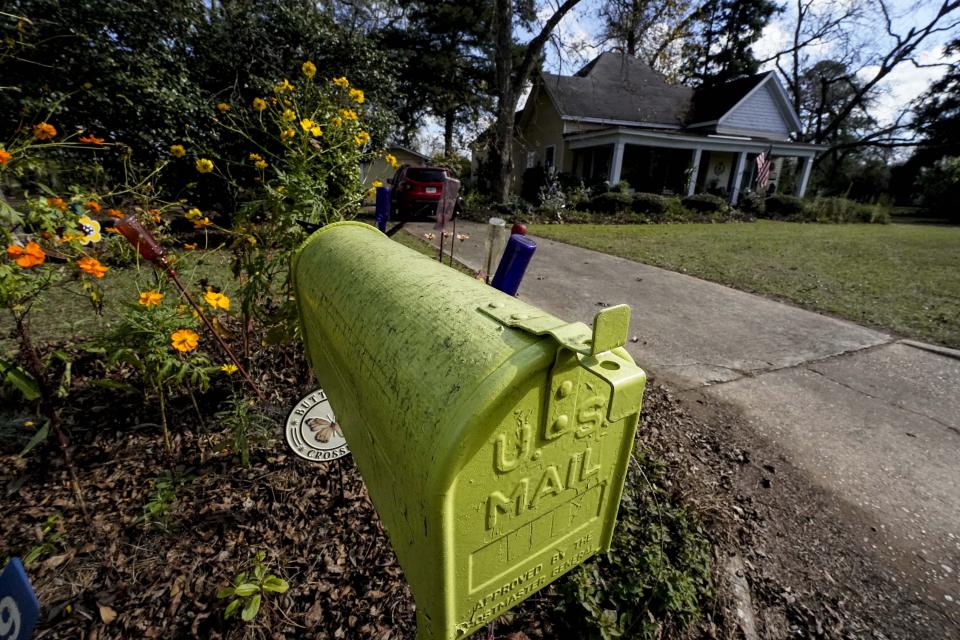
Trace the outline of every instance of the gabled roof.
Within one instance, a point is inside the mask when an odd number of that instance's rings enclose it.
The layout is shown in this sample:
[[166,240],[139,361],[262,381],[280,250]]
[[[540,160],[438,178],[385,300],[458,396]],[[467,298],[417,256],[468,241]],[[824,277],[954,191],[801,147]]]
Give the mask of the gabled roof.
[[735,106],[769,76],[773,72],[766,72],[730,81],[716,86],[699,89],[695,94],[693,104],[688,122],[695,123],[717,121]]
[[687,87],[668,84],[665,78],[635,57],[605,52],[585,66],[575,76],[563,76],[552,74],[542,74],[542,84],[562,117],[566,117],[679,126],[683,124],[694,91]]

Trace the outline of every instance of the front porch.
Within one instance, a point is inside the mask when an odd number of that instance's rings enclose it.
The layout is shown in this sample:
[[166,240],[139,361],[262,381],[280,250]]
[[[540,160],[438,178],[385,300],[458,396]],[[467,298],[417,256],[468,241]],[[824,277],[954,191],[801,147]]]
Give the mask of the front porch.
[[682,195],[706,192],[726,197],[734,206],[742,193],[753,188],[756,182],[756,158],[761,153],[769,153],[774,162],[768,184],[768,192],[788,193],[801,197],[805,195],[813,161],[820,146],[810,144],[718,135],[695,135],[624,128],[617,128],[573,135],[566,139],[572,155],[572,172],[586,180],[605,180],[612,184],[625,180],[636,191]]

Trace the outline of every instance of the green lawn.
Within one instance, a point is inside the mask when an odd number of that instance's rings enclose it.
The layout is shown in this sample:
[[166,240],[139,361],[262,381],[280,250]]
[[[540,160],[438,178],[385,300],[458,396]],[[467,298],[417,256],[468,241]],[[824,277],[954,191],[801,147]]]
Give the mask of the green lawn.
[[788,300],[801,306],[828,313],[907,336],[960,348],[960,227],[913,225],[831,225],[763,221],[747,224],[605,225],[532,225],[530,233],[692,275],[745,290]]

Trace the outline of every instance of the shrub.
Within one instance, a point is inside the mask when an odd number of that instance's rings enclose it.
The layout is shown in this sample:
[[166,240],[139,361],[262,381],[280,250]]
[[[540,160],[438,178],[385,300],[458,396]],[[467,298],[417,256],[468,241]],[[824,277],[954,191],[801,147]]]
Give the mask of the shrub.
[[629,210],[633,203],[633,199],[629,194],[614,192],[607,192],[598,194],[591,198],[587,205],[587,209],[595,213],[605,213],[609,214],[620,213]]
[[646,193],[635,193],[633,196],[632,207],[633,211],[640,213],[651,214],[658,216],[664,213],[667,209],[667,198],[658,194]]
[[826,223],[875,223],[886,224],[890,222],[890,216],[887,209],[877,204],[865,204],[839,197],[819,197],[808,203],[809,217],[817,222]]
[[704,193],[700,193],[685,197],[681,201],[683,206],[693,211],[701,213],[722,213],[729,209],[729,204],[723,199],[715,195]]
[[795,218],[804,216],[805,210],[803,200],[795,196],[783,194],[774,194],[766,198],[764,203],[766,214],[771,217]]
[[744,212],[753,216],[759,217],[763,217],[766,211],[765,199],[762,194],[750,191],[743,194],[738,203],[738,207]]

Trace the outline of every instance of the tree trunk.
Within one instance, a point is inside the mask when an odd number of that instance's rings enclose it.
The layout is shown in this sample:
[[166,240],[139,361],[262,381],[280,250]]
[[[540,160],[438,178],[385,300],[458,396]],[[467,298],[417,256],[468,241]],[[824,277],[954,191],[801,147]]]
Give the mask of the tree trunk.
[[444,115],[444,156],[448,158],[453,157],[454,152],[453,147],[453,137],[455,121],[455,109],[448,109]]
[[512,93],[513,69],[513,42],[512,38],[513,8],[513,0],[495,0],[493,22],[496,47],[496,77],[497,101],[493,148],[490,155],[491,167],[494,179],[494,196],[497,202],[504,203],[509,199],[510,181],[512,170],[512,146],[516,104],[516,97]]

